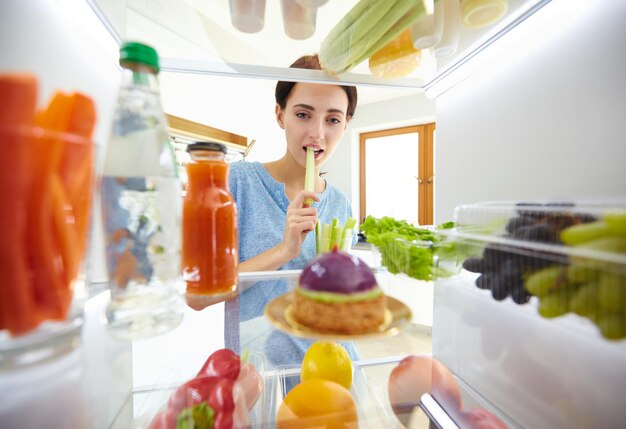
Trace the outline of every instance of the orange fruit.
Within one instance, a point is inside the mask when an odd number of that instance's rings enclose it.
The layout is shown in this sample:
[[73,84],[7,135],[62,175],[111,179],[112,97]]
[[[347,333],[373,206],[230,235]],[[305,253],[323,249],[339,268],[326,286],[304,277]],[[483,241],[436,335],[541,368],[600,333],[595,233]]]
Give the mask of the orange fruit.
[[331,381],[319,379],[314,379],[301,382],[286,395],[278,410],[276,421],[277,429],[298,429],[313,428],[336,429],[358,429],[358,417],[355,403],[349,391],[339,384]]
[[301,373],[301,380],[304,381],[315,379],[322,379],[337,382],[347,389],[350,389],[353,379],[353,367],[352,362],[345,348],[339,344],[332,341],[316,341],[306,352],[302,362]]

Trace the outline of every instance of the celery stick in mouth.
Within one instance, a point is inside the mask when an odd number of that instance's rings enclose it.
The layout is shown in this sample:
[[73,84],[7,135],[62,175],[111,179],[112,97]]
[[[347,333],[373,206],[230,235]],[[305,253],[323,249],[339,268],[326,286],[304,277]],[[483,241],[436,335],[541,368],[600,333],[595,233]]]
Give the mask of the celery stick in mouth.
[[[306,167],[305,178],[305,190],[311,192],[315,192],[315,150],[311,147],[307,147]],[[304,207],[310,207],[313,203],[313,199],[307,198],[304,202]]]

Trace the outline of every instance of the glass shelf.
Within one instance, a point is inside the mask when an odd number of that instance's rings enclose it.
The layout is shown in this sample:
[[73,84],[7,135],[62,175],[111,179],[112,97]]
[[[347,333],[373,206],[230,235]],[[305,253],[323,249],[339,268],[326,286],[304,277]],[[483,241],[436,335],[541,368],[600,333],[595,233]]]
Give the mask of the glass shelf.
[[[501,19],[490,25],[478,28],[469,28],[463,25],[458,17],[442,32],[449,48],[446,56],[430,48],[422,50],[420,63],[415,72],[406,77],[390,80],[372,76],[366,60],[350,72],[334,78],[321,71],[287,69],[288,65],[302,55],[317,52],[324,38],[343,16],[356,4],[357,0],[329,0],[316,9],[315,32],[305,40],[295,40],[287,35],[283,23],[283,15],[280,1],[266,1],[263,29],[255,33],[246,33],[237,29],[232,22],[229,4],[243,3],[239,1],[164,0],[160,1],[130,0],[123,2],[108,2],[104,0],[88,0],[97,15],[118,43],[125,39],[140,40],[153,45],[161,55],[161,63],[163,71],[303,81],[327,83],[339,82],[360,85],[424,89],[475,55],[495,40],[515,27],[551,0],[508,0],[507,11]],[[444,7],[433,7],[436,13]],[[449,0],[437,0],[442,5]],[[458,8],[458,0],[454,0],[454,5]],[[306,3],[299,0],[290,0],[299,3]]]

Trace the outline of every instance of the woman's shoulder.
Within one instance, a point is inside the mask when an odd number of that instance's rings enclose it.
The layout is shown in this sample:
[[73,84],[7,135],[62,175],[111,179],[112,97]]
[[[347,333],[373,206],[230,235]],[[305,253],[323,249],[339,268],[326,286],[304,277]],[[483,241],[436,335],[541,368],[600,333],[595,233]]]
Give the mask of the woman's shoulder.
[[258,168],[259,163],[257,162],[240,161],[230,162],[229,166],[230,172],[236,174],[241,172],[245,172],[254,171]]
[[254,173],[258,171],[258,169],[261,164],[257,162],[237,161],[229,164],[229,177],[231,181],[236,179],[237,181],[249,179],[256,177]]

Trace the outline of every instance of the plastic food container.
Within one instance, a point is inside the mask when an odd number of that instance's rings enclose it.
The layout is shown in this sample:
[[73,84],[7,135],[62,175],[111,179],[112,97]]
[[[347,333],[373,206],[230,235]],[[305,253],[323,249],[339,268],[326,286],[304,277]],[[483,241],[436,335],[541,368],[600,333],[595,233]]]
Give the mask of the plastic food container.
[[[187,390],[187,397],[177,392],[178,387],[194,378],[200,368],[208,356],[200,356],[196,355],[178,359],[168,365],[154,385],[149,388],[140,388],[135,391],[125,406],[132,408],[120,414],[112,425],[113,428],[144,427],[158,426],[157,421],[160,415],[164,414],[173,401],[180,402],[182,400],[187,402],[187,406],[198,404],[198,398],[206,394],[201,384],[195,385]],[[263,381],[263,388],[257,401],[251,408],[246,405],[244,389],[238,380],[233,389],[233,401],[237,408],[233,413],[235,427],[258,428],[266,428],[266,422],[271,420],[269,404],[274,402],[270,397],[273,392],[274,385],[269,386],[265,380],[266,362],[264,354],[251,351],[248,355],[248,362],[253,365]]]
[[442,234],[442,240],[437,242],[429,241],[409,240],[396,238],[387,242],[380,246],[372,246],[374,266],[383,266],[391,273],[409,277],[418,280],[431,281],[439,277],[447,277],[459,271],[459,267],[456,258],[456,244],[447,241]]
[[436,280],[433,328],[433,353],[453,371],[522,427],[572,427],[577,426],[618,427],[626,420],[626,411],[614,398],[626,396],[626,372],[621,369],[626,361],[626,204],[620,202],[591,202],[489,203],[461,206],[456,209],[456,228],[449,232],[449,238],[455,243],[458,274]]
[[[359,366],[354,364],[353,383],[349,390],[357,408],[358,420],[358,427],[379,427],[382,422],[378,413],[374,406],[373,400],[368,391],[368,382],[364,375],[363,371]],[[271,419],[268,427],[276,428],[276,417],[280,406],[288,392],[295,387],[301,382],[300,374],[301,370],[300,366],[291,365],[277,368],[267,385],[272,387],[275,393],[272,397],[272,401],[267,403],[270,408]],[[307,421],[302,421],[302,427],[306,426]]]
[[265,16],[266,0],[230,0],[231,21],[234,27],[240,31],[247,33],[257,33],[263,29]]
[[438,43],[431,48],[435,57],[440,58],[453,55],[458,49],[460,34],[460,8],[458,0],[441,0],[435,3],[434,14],[434,34],[441,34]]
[[487,26],[496,22],[502,18],[506,13],[508,9],[508,0],[461,0],[461,18],[464,25],[470,28],[477,28]]
[[307,39],[315,33],[316,25],[317,7],[313,4],[310,5],[296,0],[281,0],[281,7],[283,19],[283,23],[285,34],[289,37],[296,40],[302,40]]

